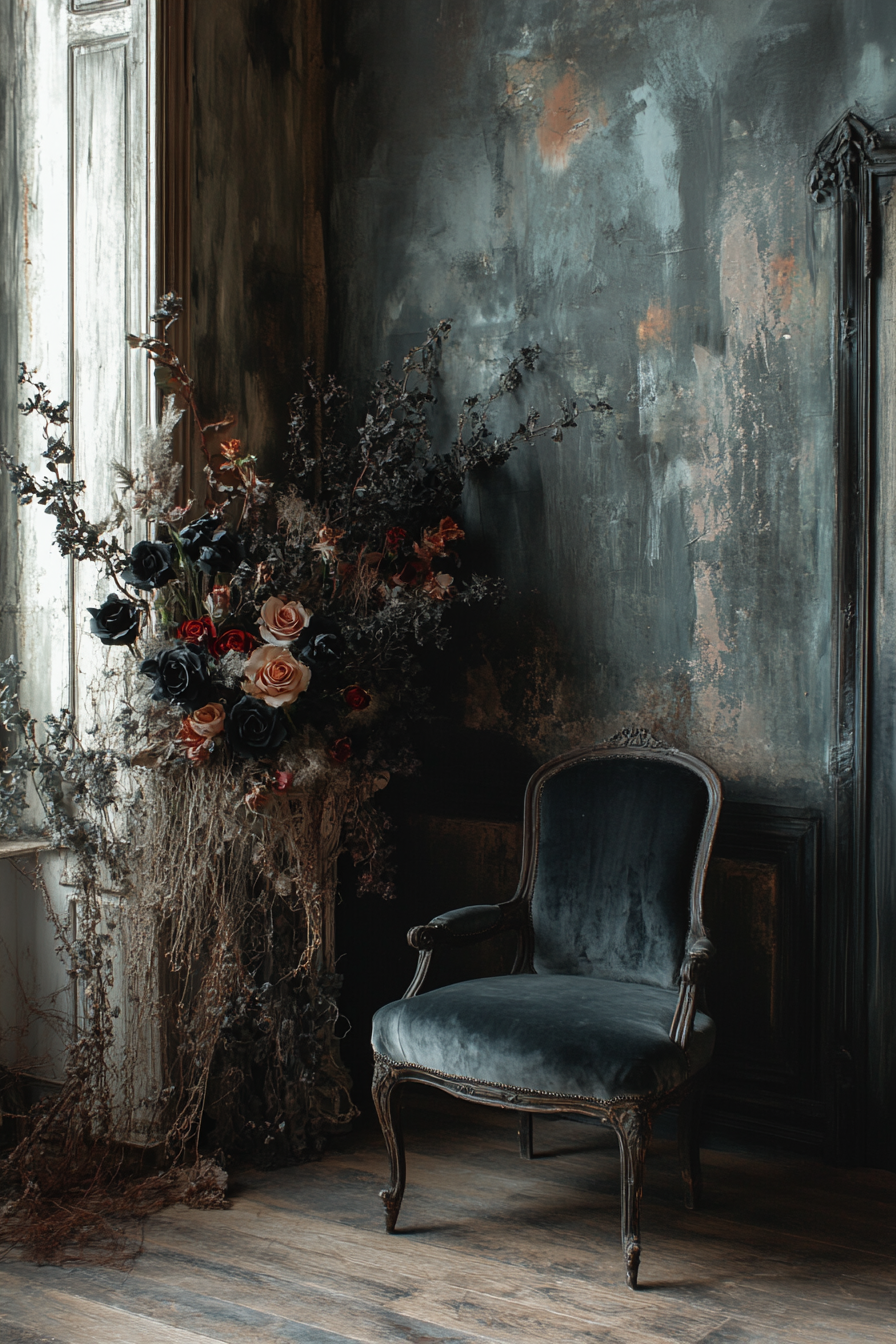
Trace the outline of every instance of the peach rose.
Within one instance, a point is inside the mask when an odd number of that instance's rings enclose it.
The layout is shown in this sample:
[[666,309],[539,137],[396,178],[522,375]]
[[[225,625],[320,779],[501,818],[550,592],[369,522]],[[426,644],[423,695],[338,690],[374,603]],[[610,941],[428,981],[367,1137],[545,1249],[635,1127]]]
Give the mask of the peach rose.
[[217,702],[211,702],[194,711],[188,718],[187,722],[194,733],[202,739],[209,739],[216,736],[222,732],[224,725],[225,713],[224,704]]
[[259,633],[266,643],[284,647],[295,641],[312,617],[298,601],[289,602],[282,598],[272,597],[265,601],[261,608],[259,623]]
[[247,694],[259,698],[272,707],[282,707],[293,703],[301,693],[306,690],[311,678],[311,670],[279,647],[269,645],[256,649],[251,653],[244,666],[246,678],[242,683],[242,688]]

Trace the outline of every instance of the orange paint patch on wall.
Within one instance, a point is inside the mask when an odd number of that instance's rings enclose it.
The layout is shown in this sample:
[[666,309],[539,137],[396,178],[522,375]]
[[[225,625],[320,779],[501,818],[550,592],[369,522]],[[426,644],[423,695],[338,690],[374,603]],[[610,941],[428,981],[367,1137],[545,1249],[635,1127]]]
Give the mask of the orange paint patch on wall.
[[671,345],[671,330],[672,318],[671,307],[652,302],[648,306],[647,314],[644,319],[639,322],[637,330],[638,343],[642,347],[653,344]]
[[542,161],[546,166],[560,172],[568,166],[569,154],[573,145],[582,141],[591,129],[591,113],[584,103],[575,71],[569,70],[544,96],[544,105],[537,129],[537,140]]
[[772,295],[782,313],[789,309],[792,298],[795,256],[776,255],[771,258],[768,265]]

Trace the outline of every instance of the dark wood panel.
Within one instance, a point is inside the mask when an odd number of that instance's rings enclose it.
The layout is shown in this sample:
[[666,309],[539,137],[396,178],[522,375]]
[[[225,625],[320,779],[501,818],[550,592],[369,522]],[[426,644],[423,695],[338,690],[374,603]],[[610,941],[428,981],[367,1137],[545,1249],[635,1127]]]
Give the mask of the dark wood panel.
[[709,1102],[710,1111],[716,1122],[821,1149],[824,1137],[821,1015],[818,1010],[818,922],[821,824],[817,814],[804,810],[753,804],[728,803],[724,806],[706,888],[706,921],[719,953],[707,976],[708,1003],[719,1030]]

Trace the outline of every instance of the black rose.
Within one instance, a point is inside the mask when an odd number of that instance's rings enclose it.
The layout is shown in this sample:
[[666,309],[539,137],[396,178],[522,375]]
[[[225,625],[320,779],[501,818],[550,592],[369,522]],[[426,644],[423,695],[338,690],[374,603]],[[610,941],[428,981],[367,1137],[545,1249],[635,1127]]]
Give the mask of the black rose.
[[346,648],[338,623],[332,618],[315,614],[292,647],[294,655],[314,670],[323,671],[340,663],[345,659]]
[[140,625],[140,609],[132,602],[114,593],[109,595],[100,607],[87,609],[91,617],[90,632],[99,638],[104,645],[132,645],[138,637]]
[[242,539],[237,533],[225,530],[215,537],[199,551],[197,564],[199,569],[208,576],[213,578],[217,572],[231,573],[236,570],[245,557],[245,549]]
[[253,759],[273,753],[280,747],[287,735],[287,722],[282,710],[270,706],[255,697],[244,695],[229,711],[225,725],[225,731],[229,745],[236,756]]
[[210,544],[215,533],[220,527],[220,520],[213,515],[206,513],[183,528],[179,533],[180,543],[185,555],[194,562],[198,560],[201,550]]
[[140,664],[140,672],[152,678],[155,684],[152,694],[153,700],[169,700],[189,710],[196,709],[213,699],[212,686],[208,675],[205,651],[195,646],[180,644],[164,648],[153,658],[145,660]]
[[125,582],[138,589],[154,589],[162,587],[176,577],[173,567],[174,553],[172,547],[166,543],[160,542],[140,541],[133,548],[129,557],[130,565],[120,573]]

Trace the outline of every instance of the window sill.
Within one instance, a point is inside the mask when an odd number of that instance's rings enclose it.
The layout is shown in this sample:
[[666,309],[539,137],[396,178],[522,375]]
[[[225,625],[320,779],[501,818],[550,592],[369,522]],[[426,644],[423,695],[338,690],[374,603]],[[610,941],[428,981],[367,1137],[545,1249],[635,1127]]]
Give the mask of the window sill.
[[45,837],[38,836],[19,839],[0,839],[0,860],[20,857],[28,854],[42,852],[53,848],[52,842]]

